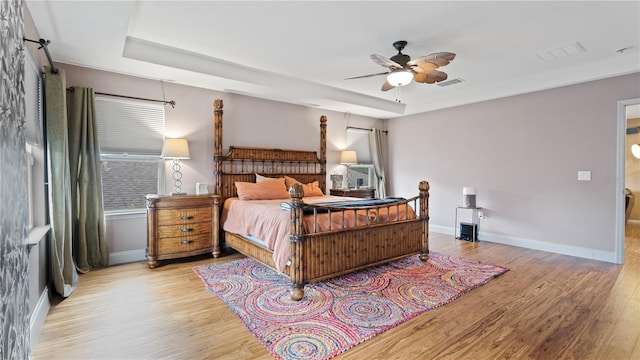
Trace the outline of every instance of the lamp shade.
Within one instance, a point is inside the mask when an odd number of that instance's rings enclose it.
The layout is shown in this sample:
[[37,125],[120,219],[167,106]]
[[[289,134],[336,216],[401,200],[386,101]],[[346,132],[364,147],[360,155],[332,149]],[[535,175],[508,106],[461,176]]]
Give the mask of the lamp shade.
[[341,152],[340,159],[340,163],[343,164],[357,164],[357,155],[355,151],[353,150],[345,150]]
[[640,159],[640,144],[633,144],[631,147],[631,151],[634,157]]
[[394,86],[403,86],[409,84],[413,79],[413,73],[405,69],[398,69],[391,72],[387,77],[387,82]]
[[463,195],[476,195],[476,188],[474,187],[463,187]]
[[161,156],[164,158],[175,159],[190,159],[190,154],[187,140],[178,138],[166,138],[163,147]]

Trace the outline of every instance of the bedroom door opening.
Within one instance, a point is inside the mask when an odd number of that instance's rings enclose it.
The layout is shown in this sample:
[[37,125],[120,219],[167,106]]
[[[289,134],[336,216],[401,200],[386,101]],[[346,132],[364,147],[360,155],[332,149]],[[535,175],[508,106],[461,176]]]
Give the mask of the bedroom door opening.
[[617,135],[616,168],[616,212],[615,217],[616,221],[615,238],[615,253],[616,263],[620,264],[624,264],[625,238],[625,183],[626,179],[625,172],[625,163],[627,155],[627,114],[636,111],[640,108],[640,98],[631,99],[618,101],[617,120]]

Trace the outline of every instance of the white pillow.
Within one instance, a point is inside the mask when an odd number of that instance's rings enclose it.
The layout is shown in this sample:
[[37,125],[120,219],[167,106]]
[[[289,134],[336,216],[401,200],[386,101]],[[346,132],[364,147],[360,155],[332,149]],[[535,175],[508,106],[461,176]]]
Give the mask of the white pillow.
[[261,182],[265,180],[269,180],[274,178],[272,178],[266,177],[256,173],[255,175],[256,177],[256,181],[254,182],[258,183]]

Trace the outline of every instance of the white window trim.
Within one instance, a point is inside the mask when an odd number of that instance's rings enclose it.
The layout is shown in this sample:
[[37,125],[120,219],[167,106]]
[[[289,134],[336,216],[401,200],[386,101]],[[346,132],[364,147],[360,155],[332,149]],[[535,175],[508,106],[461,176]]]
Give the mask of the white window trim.
[[27,175],[28,197],[28,230],[31,230],[34,226],[34,204],[33,181],[33,173],[34,157],[32,151],[32,145],[28,143],[26,145],[27,167]]

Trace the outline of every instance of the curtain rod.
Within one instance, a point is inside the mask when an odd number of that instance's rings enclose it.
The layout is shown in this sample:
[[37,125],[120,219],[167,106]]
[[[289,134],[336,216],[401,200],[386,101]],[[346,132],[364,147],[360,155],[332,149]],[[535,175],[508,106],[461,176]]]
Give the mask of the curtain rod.
[[39,39],[38,41],[25,38],[22,39],[25,41],[27,41],[40,44],[40,48],[39,46],[38,49],[44,49],[44,51],[51,68],[51,72],[54,74],[58,74],[58,69],[54,66],[53,61],[50,54],[48,48],[49,43],[50,45],[50,40]]
[[[173,100],[169,101],[163,100],[150,99],[146,98],[137,97],[122,95],[114,94],[99,92],[94,91],[94,94],[99,95],[109,96],[116,97],[131,99],[147,101],[164,103],[164,105],[169,104],[174,108],[175,108],[176,102]],[[72,91],[70,92],[76,91],[72,88],[67,88],[67,91]]]
[[[347,126],[347,129],[355,129],[359,130],[372,131],[372,129],[363,128],[357,127]],[[386,130],[380,130],[384,133],[386,134],[389,132]]]

